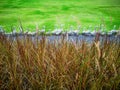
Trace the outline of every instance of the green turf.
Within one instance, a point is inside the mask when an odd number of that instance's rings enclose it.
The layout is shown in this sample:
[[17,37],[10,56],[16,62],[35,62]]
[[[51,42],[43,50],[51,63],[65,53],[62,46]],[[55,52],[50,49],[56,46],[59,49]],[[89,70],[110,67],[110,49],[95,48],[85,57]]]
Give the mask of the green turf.
[[108,30],[112,29],[113,25],[116,24],[118,30],[120,23],[120,1],[118,0],[0,0],[0,25],[4,26],[4,28],[8,31],[10,31],[11,26],[15,26],[14,25],[18,27],[19,23],[19,19],[21,20],[24,28],[30,28],[31,30],[35,30],[35,27],[36,23],[39,24],[39,28],[42,28],[43,25],[45,25],[47,29],[48,30],[52,30],[56,24],[57,25],[64,24],[64,28],[68,28],[71,25],[73,25],[75,29],[76,29],[78,25],[85,26],[89,27],[87,26],[91,25],[94,26],[96,25],[105,24],[107,29]]

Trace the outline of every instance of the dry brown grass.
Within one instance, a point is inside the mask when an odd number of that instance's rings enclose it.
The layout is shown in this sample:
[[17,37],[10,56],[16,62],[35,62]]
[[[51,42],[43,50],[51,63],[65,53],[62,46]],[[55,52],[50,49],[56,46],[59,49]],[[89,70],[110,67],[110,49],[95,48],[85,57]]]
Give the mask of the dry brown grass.
[[91,44],[89,44],[86,42],[82,41],[81,43],[77,42],[76,43],[70,42],[65,41],[64,38],[59,41],[55,41],[52,43],[48,41],[44,36],[41,40],[37,40],[37,43],[32,42],[31,38],[27,37],[21,40],[18,37],[16,41],[8,40],[3,36],[1,34],[0,39],[0,89],[16,89],[20,90],[25,89],[30,89],[51,90],[85,90],[89,89],[93,90],[108,89],[114,90],[116,89],[120,89],[120,44],[108,42],[107,41],[103,42],[102,46],[101,46],[99,41],[96,41]]

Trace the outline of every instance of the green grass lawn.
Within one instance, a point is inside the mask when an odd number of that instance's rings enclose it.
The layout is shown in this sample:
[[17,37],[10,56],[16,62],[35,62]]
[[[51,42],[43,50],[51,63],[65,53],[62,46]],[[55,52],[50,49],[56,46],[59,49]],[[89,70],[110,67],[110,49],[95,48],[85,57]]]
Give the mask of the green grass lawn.
[[28,0],[1,0],[0,3],[0,25],[4,26],[4,27],[6,31],[10,31],[11,26],[17,26],[18,28],[19,22],[19,18],[22,22],[23,26],[25,29],[30,28],[30,30],[35,30],[35,27],[36,23],[39,24],[39,28],[42,28],[43,25],[45,25],[47,29],[48,30],[52,30],[56,24],[57,25],[64,24],[64,28],[68,28],[71,25],[73,25],[75,29],[76,29],[78,25],[81,25],[82,27],[86,26],[87,27],[90,25],[94,26],[96,25],[105,24],[107,29],[108,30],[112,29],[113,25],[117,25],[117,29],[119,28],[120,22],[120,1],[118,0],[94,0],[90,1],[86,0]]

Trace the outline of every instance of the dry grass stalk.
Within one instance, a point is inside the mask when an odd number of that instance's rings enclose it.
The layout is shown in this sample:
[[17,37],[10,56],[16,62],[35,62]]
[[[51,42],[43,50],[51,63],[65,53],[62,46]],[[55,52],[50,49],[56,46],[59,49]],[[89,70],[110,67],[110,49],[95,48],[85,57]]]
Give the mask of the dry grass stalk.
[[65,89],[68,90],[73,89],[71,90],[79,89],[77,90],[90,89],[118,89],[120,84],[120,76],[119,78],[120,70],[120,45],[117,43],[103,42],[102,46],[101,46],[99,41],[96,41],[92,43],[94,44],[90,44],[84,41],[80,42],[81,41],[75,42],[69,42],[64,39],[64,37],[60,39],[62,40],[52,42],[48,41],[44,35],[41,40],[33,41],[30,37],[26,36],[21,40],[18,36],[14,41],[11,39],[6,39],[6,37],[1,35],[0,38],[0,89],[16,89],[20,90],[23,89],[39,89],[43,90],[44,89],[61,90]]

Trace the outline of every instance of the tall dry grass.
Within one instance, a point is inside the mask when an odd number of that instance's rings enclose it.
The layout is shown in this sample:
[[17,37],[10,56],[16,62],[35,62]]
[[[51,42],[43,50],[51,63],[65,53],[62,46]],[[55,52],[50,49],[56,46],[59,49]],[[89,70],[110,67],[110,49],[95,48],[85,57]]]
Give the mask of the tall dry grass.
[[108,89],[115,90],[120,89],[120,44],[106,41],[102,42],[102,45],[99,44],[101,43],[97,40],[91,44],[88,43],[84,41],[75,43],[66,41],[63,37],[61,40],[52,42],[52,43],[47,40],[44,35],[40,41],[38,38],[35,44],[30,37],[25,36],[22,40],[18,37],[16,37],[16,40],[10,39],[8,40],[4,35],[0,35],[0,89],[8,89],[10,90],[15,89],[19,90],[26,89],[30,89],[51,90],[89,90],[87,89],[94,90],[98,90],[105,89],[110,90]]

